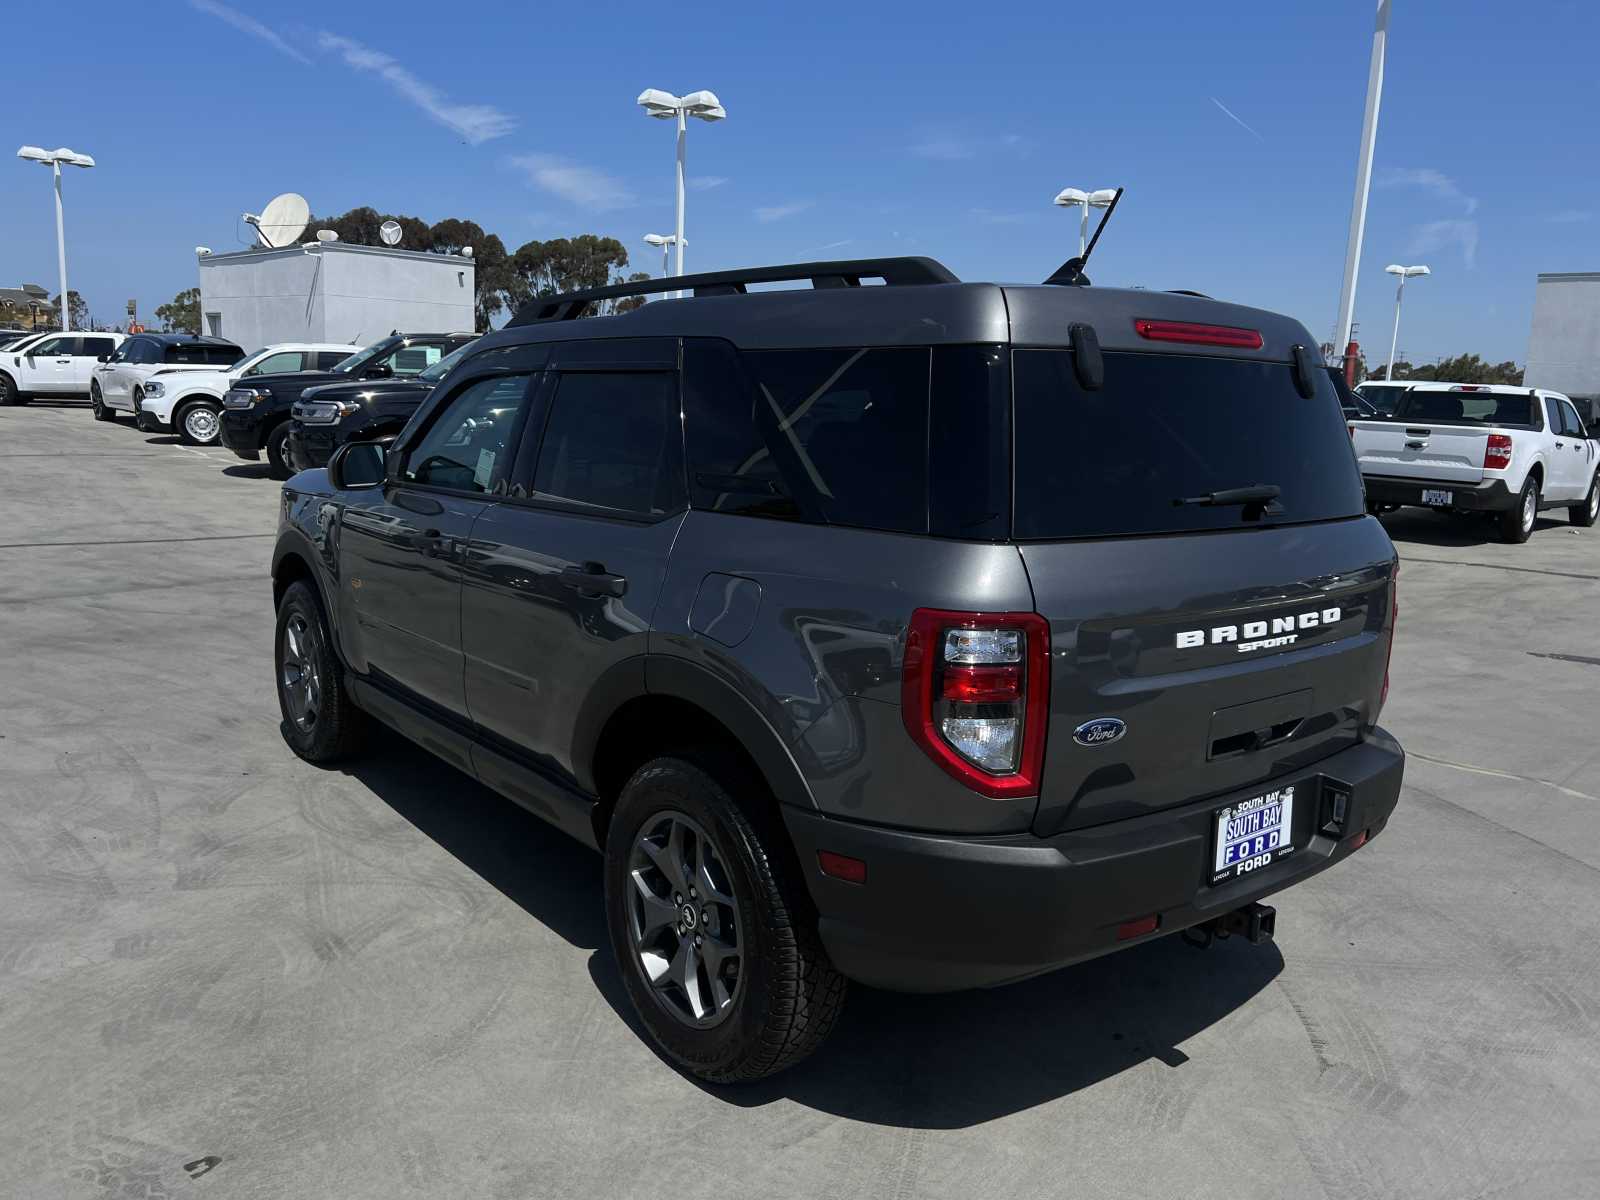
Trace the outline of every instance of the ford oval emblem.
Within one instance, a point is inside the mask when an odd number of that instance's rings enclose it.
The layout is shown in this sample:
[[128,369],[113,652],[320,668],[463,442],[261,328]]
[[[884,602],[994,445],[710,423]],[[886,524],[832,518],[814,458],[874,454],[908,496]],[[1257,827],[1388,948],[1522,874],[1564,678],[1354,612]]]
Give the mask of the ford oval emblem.
[[1110,717],[1102,717],[1085,722],[1076,728],[1073,735],[1076,742],[1081,745],[1091,747],[1107,745],[1120,740],[1126,731],[1126,725],[1122,720]]

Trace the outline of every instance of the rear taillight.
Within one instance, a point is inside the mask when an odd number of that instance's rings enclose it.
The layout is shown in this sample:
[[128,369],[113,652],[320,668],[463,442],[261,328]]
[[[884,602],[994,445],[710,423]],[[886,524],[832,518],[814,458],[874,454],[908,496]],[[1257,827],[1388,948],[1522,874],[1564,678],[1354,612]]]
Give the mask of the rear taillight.
[[1490,433],[1487,440],[1483,465],[1484,469],[1505,469],[1510,465],[1512,456],[1512,438],[1507,434]]
[[1398,579],[1399,567],[1397,562],[1392,578],[1390,600],[1390,622],[1388,646],[1386,652],[1385,670],[1378,709],[1373,718],[1374,724],[1386,702],[1390,687],[1390,667],[1399,609],[1398,602]]
[[1261,349],[1264,343],[1261,333],[1253,329],[1184,322],[1143,319],[1134,319],[1135,329],[1139,336],[1151,340],[1210,345],[1256,350]]
[[905,651],[902,684],[902,716],[910,736],[943,770],[975,791],[997,798],[1036,793],[1042,771],[1049,684],[1048,624],[1036,613],[983,613],[921,609],[912,614]]

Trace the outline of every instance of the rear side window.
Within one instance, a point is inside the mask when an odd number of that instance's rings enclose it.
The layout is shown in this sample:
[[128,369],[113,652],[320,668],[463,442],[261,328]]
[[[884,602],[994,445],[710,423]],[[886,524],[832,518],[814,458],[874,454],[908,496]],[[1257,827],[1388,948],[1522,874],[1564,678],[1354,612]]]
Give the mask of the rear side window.
[[560,375],[543,435],[533,486],[536,496],[599,509],[642,516],[665,515],[682,508],[682,478],[676,377],[670,373],[574,372]]
[[304,353],[299,351],[282,351],[268,355],[245,372],[249,376],[299,372],[304,368]]
[[350,355],[344,351],[324,351],[315,353],[315,369],[321,371],[329,371]]
[[96,358],[102,355],[108,356],[115,351],[116,343],[114,339],[99,337],[83,337],[79,353]]
[[[1015,420],[1015,535],[1020,539],[1055,539],[1224,530],[1257,523],[1276,524],[1327,520],[1358,515],[1364,510],[1361,486],[1333,383],[1319,372],[1313,399],[1299,396],[1289,364],[1170,354],[1105,353],[1104,387],[1086,392],[1077,383],[1069,350],[1018,350],[1013,353]],[[1256,508],[1183,503],[1214,492],[1258,485],[1277,485],[1282,513],[1262,513]]]
[[226,366],[232,364],[244,356],[237,346],[226,344],[197,344],[173,343],[166,346],[165,361],[169,364]]

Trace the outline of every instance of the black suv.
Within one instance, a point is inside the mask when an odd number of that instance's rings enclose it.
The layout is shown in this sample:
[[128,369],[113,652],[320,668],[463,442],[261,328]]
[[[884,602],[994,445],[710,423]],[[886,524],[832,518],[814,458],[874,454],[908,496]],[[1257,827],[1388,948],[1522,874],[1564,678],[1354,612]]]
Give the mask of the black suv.
[[228,391],[224,396],[220,441],[240,458],[257,462],[265,451],[274,478],[285,479],[292,473],[285,449],[292,407],[307,387],[356,380],[383,380],[414,377],[478,335],[470,333],[434,334],[394,334],[351,355],[327,371],[302,371],[257,376]]
[[[1396,554],[1380,523],[1368,516],[1335,389],[1298,321],[1186,293],[965,283],[928,258],[775,267],[630,284],[536,301],[462,357],[390,447],[354,442],[286,486],[274,559],[275,665],[285,739],[302,758],[321,763],[355,752],[365,720],[376,717],[605,855],[605,911],[624,982],[646,1030],[676,1063],[711,1081],[753,1080],[803,1057],[835,1024],[849,979],[888,989],[935,991],[1002,984],[1168,934],[1272,936],[1273,911],[1258,901],[1345,858],[1382,830],[1397,802],[1405,757],[1378,722],[1394,626]],[[595,302],[674,288],[693,295],[579,320]],[[746,290],[778,280],[809,280],[813,290]]]
[[372,440],[398,433],[435,385],[446,376],[473,343],[468,342],[450,352],[417,375],[350,381],[307,388],[292,406],[286,445],[286,456],[290,467],[297,471],[326,465],[335,450],[347,441]]

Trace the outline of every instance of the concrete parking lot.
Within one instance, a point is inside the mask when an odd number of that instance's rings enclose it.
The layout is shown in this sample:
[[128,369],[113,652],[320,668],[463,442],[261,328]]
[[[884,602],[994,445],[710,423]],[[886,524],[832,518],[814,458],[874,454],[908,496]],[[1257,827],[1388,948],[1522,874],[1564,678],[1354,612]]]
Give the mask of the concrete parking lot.
[[279,485],[228,455],[93,421],[82,406],[0,408],[0,1196],[15,1197],[829,1197],[1588,1197],[1600,1191],[1600,535],[1547,517],[1527,546],[1501,546],[1486,527],[1417,512],[1386,520],[1402,552],[1401,623],[1386,721],[1411,753],[1402,803],[1385,834],[1350,862],[1280,896],[1277,944],[1255,949],[1236,939],[1202,953],[1170,939],[1005,990],[928,998],[856,992],[836,1038],[801,1068],[749,1089],[708,1089],[668,1068],[635,1032],[603,932],[598,857],[397,738],[346,771],[320,771],[293,758],[277,731],[268,564]]

